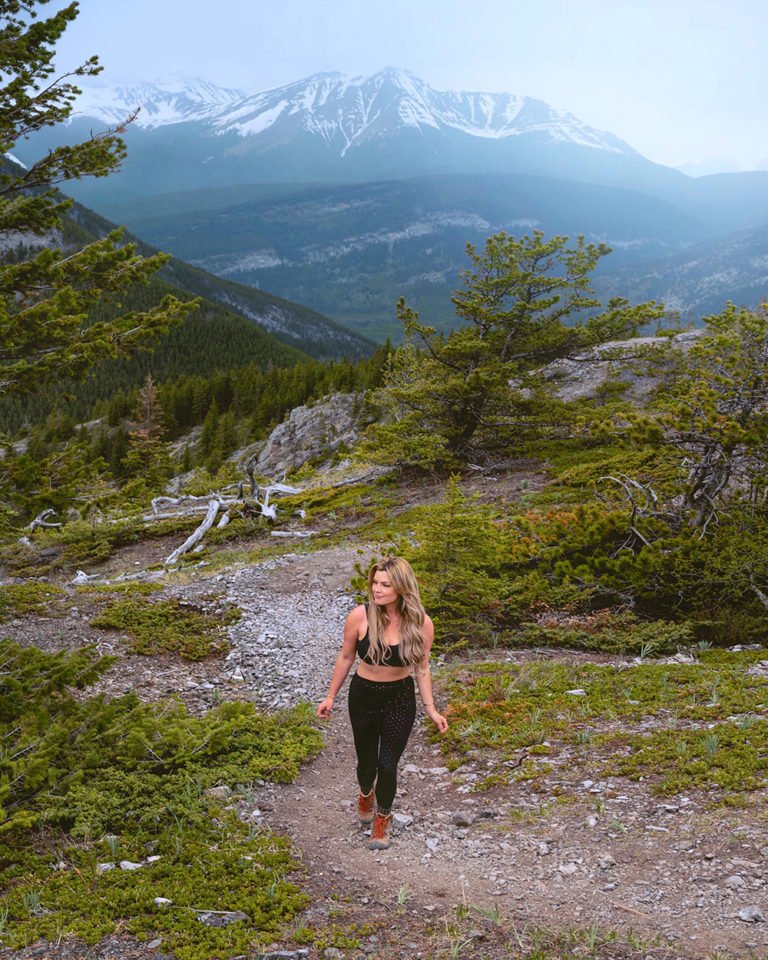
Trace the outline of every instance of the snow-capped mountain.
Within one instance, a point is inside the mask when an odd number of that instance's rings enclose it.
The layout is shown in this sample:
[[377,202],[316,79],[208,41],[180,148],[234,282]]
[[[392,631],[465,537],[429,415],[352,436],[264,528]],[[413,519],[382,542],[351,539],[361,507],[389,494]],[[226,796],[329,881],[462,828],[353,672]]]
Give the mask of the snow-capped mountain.
[[265,92],[248,95],[242,91],[222,88],[202,80],[176,77],[161,83],[147,83],[134,87],[93,87],[85,90],[76,107],[76,115],[111,123],[119,122],[140,106],[136,125],[147,128],[200,120],[219,134],[235,133],[241,137],[281,138],[303,132],[317,137],[341,157],[367,141],[386,138],[400,130],[455,132],[474,138],[497,139],[522,136],[542,141],[566,143],[617,153],[635,153],[626,143],[609,133],[596,130],[569,113],[555,109],[540,100],[504,93],[439,92],[409,72],[388,68],[368,77],[350,77],[337,73],[323,73]]
[[45,128],[14,148],[22,161],[30,162],[61,143],[79,143],[96,129],[120,125],[139,108],[138,116],[123,132],[129,153],[118,174],[103,180],[81,180],[67,186],[70,193],[83,203],[104,210],[112,202],[124,202],[165,193],[258,184],[365,183],[434,175],[529,174],[644,191],[669,201],[689,179],[679,172],[650,162],[618,137],[590,126],[573,115],[534,98],[504,93],[438,91],[409,72],[388,68],[371,76],[355,77],[325,72],[262,93],[229,89],[204,81],[173,77],[164,82],[110,87],[86,84],[67,127]]
[[75,106],[71,119],[84,118],[94,119],[106,125],[120,124],[139,110],[134,122],[137,127],[149,129],[170,124],[193,121],[212,122],[222,112],[245,98],[246,94],[242,90],[224,88],[200,79],[175,75],[163,80],[151,83],[111,86],[96,84],[85,87]]
[[213,124],[221,132],[235,131],[242,136],[252,136],[272,132],[274,136],[298,128],[318,136],[341,156],[368,140],[382,139],[399,130],[458,132],[471,137],[497,139],[525,135],[555,142],[567,142],[613,152],[633,152],[629,146],[610,134],[595,130],[568,113],[556,110],[540,100],[504,93],[439,92],[409,72],[388,68],[372,76],[351,78],[338,73],[319,74],[274,90],[248,97],[232,109],[225,110]]

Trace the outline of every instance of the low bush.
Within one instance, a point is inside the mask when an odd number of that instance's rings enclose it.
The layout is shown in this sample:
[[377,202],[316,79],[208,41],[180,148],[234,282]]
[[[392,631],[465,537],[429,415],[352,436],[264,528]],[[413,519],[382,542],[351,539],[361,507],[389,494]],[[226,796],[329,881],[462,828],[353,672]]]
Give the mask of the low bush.
[[138,654],[151,655],[163,652],[178,654],[185,659],[196,661],[228,649],[225,627],[239,619],[240,611],[233,606],[228,606],[216,616],[196,608],[187,602],[174,599],[160,600],[149,602],[131,596],[113,602],[103,611],[90,621],[93,627],[125,631],[131,636],[131,649]]
[[[110,700],[73,694],[73,687],[85,691],[112,663],[90,648],[56,656],[3,641],[0,645],[0,735],[5,749],[0,757],[0,890],[4,903],[3,945],[17,949],[42,937],[54,941],[66,932],[93,944],[118,928],[141,937],[161,934],[166,948],[182,960],[235,956],[273,939],[282,922],[294,916],[306,900],[289,877],[297,868],[285,841],[239,821],[233,805],[208,788],[221,785],[247,791],[246,785],[258,780],[291,781],[302,762],[320,750],[321,738],[305,708],[264,716],[250,703],[224,703],[203,717],[192,717],[181,703],[146,704],[131,694]],[[244,918],[224,928],[208,927],[197,920],[203,910],[241,911]],[[142,866],[130,871],[116,868],[123,859]],[[165,908],[155,905],[156,896],[173,901]]]

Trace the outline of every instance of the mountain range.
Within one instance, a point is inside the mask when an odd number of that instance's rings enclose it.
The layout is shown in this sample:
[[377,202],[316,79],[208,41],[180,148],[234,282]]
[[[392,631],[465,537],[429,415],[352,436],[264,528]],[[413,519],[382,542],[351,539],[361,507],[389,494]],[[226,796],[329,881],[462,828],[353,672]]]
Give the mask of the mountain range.
[[[130,153],[121,173],[107,179],[68,185],[69,192],[148,241],[219,276],[299,301],[371,336],[398,332],[392,324],[395,301],[404,294],[431,323],[451,324],[450,294],[467,264],[464,246],[497,231],[581,234],[615,249],[600,267],[606,289],[623,284],[650,297],[671,297],[687,319],[697,320],[702,304],[742,294],[758,299],[763,288],[761,231],[768,225],[768,172],[722,174],[695,178],[647,160],[625,142],[539,100],[510,94],[437,91],[411,73],[390,68],[365,78],[324,72],[270,91],[253,93],[175,77],[163,83],[85,90],[67,127],[19,145],[15,152],[27,162],[57,143],[81,140],[95,128],[119,124],[141,107],[125,134]],[[739,256],[738,280],[717,266],[718,249]],[[684,292],[670,293],[670,277],[682,277]],[[686,257],[699,259],[681,275]]]

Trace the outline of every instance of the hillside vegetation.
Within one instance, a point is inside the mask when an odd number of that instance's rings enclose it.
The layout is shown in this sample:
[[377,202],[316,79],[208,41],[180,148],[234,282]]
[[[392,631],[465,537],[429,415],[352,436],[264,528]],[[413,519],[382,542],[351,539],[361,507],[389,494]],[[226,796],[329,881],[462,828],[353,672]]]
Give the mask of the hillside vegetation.
[[[103,176],[119,162],[124,146],[111,134],[0,175],[0,225],[12,241],[0,269],[1,389],[9,438],[0,461],[0,950],[7,958],[171,955],[181,960],[360,955],[402,958],[404,931],[414,955],[539,960],[581,955],[606,960],[718,955],[747,950],[764,880],[760,863],[768,766],[764,647],[768,614],[768,311],[726,305],[685,348],[662,335],[645,349],[633,336],[663,313],[658,305],[597,298],[591,279],[607,248],[580,238],[495,235],[470,252],[464,285],[454,293],[455,329],[439,333],[401,300],[402,344],[361,359],[320,363],[263,340],[264,353],[227,366],[227,349],[253,346],[249,332],[208,305],[198,315],[188,356],[166,339],[139,387],[136,350],[183,331],[197,307],[153,285],[166,257],[142,252],[114,232],[58,249],[66,203],[53,187],[67,176]],[[343,620],[371,557],[391,551],[412,559],[437,627],[435,689],[452,721],[446,738],[431,743],[417,730],[408,815],[388,860],[370,861],[340,799],[352,764],[321,736],[308,703],[325,688]],[[75,90],[67,77],[50,83],[54,43],[78,12],[73,3],[45,20],[28,19],[31,4],[5,4],[0,147],[69,113]],[[570,402],[551,373],[554,364],[568,364],[575,377],[597,363],[612,371],[588,398]],[[288,476],[259,476],[263,443],[295,453]],[[645,829],[658,795],[682,825],[662,826],[656,847]],[[637,906],[662,901],[669,891],[680,915],[659,920]],[[632,902],[602,901],[614,867]],[[639,375],[656,383],[640,406],[626,388]],[[341,443],[331,413],[342,406],[355,427]],[[561,842],[575,854],[555,867],[538,865]],[[306,762],[320,753],[314,791],[305,790]],[[68,410],[62,391],[92,378]],[[717,849],[702,867],[688,859],[701,845]],[[669,865],[665,888],[656,896],[658,862]],[[689,891],[703,876],[709,886],[694,900]],[[360,873],[375,887],[358,897]],[[97,72],[95,59],[74,75]],[[518,883],[526,902],[509,899]]]

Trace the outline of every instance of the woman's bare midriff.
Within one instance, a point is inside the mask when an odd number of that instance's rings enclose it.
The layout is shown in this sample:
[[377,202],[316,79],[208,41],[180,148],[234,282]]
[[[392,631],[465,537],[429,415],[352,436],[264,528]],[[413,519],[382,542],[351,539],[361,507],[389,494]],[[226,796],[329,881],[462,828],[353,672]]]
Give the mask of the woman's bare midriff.
[[409,667],[389,667],[369,664],[359,660],[357,666],[357,672],[360,678],[376,682],[388,682],[402,680],[409,676],[411,672]]

